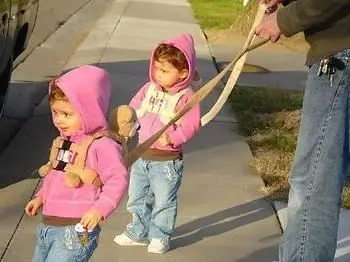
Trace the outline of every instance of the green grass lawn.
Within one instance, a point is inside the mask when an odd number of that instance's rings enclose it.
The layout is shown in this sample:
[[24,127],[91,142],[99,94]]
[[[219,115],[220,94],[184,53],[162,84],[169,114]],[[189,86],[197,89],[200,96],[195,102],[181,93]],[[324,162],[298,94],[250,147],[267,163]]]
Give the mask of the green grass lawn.
[[203,29],[226,29],[230,27],[235,21],[240,12],[243,10],[243,0],[188,0],[192,7],[195,17],[202,28]]
[[[258,5],[258,1],[254,0],[250,1],[247,6],[243,7],[243,0],[188,0],[192,7],[195,19],[205,33],[210,36],[210,35],[215,37],[219,31],[224,31],[245,36],[248,34],[255,17]],[[303,33],[299,33],[292,37],[287,39],[285,37],[281,37],[281,39],[278,43],[283,45],[293,50],[305,52],[308,48],[308,44],[305,42]]]
[[[251,165],[253,169],[264,181],[266,185],[264,191],[270,199],[283,201],[287,201],[289,188],[288,179],[288,174],[291,167],[296,146],[300,122],[303,93],[299,91],[291,91],[280,89],[249,87],[237,87],[232,93],[230,97],[230,103],[239,121],[239,126],[241,134],[245,136],[253,154],[253,158]],[[343,207],[350,208],[350,184],[348,182],[343,191]]]

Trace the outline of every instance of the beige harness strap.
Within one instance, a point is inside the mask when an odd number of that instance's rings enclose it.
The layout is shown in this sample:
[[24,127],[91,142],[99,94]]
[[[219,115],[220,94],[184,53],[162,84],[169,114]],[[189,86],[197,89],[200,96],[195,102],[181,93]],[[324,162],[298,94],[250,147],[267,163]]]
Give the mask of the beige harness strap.
[[[72,143],[69,149],[76,157],[73,164],[67,163],[63,170],[67,176],[71,176],[71,178],[78,176],[82,183],[88,184],[92,184],[100,188],[103,184],[99,176],[95,170],[85,167],[88,151],[90,147],[94,140],[105,136],[109,136],[108,131],[99,132],[87,137],[82,141],[78,143]],[[43,176],[47,175],[52,168],[57,168],[59,162],[57,159],[60,150],[63,146],[64,140],[60,137],[58,137],[53,141],[50,153],[49,162],[40,168],[39,169],[39,175]]]
[[[239,60],[242,57],[247,53],[263,45],[269,41],[269,39],[263,39],[258,41],[254,44],[251,43],[252,39],[248,39],[246,44],[243,48],[241,52],[216,76],[199,89],[190,99],[185,105],[175,116],[171,121],[141,144],[134,149],[128,154],[127,161],[127,166],[130,167],[147,149],[151,147],[166,130],[183,116],[195,106],[208,96],[226,74]],[[206,124],[215,116],[215,112],[209,112],[202,121]],[[258,23],[261,16],[266,7],[264,5],[259,8],[255,22]],[[219,105],[211,111],[216,111],[216,113],[220,110],[223,105],[223,99],[221,99]],[[222,97],[227,96],[231,91],[225,93]],[[239,74],[235,73],[237,79]],[[249,34],[251,35],[255,32],[254,32]],[[236,78],[234,84],[237,80]],[[234,83],[232,87],[233,90]]]
[[108,136],[117,142],[122,146],[122,155],[124,162],[125,164],[127,160],[127,156],[129,152],[128,143],[128,139],[125,137],[114,132],[110,131]]
[[38,171],[39,175],[42,177],[46,176],[50,171],[53,167],[53,166],[57,166],[57,162],[58,163],[56,159],[57,155],[58,155],[59,149],[62,145],[62,141],[63,142],[60,137],[56,137],[58,138],[55,138],[52,144],[50,153],[49,157],[49,161],[44,165],[39,168]]
[[85,167],[88,150],[91,145],[95,139],[98,139],[106,135],[102,132],[98,132],[91,136],[89,136],[80,143],[73,143],[71,147],[72,151],[77,153],[77,156],[75,160],[74,164],[67,164],[64,170],[68,173],[78,175],[84,184],[93,184],[99,187],[103,185],[102,181],[95,170]]
[[61,137],[56,137],[58,138],[55,138],[52,144],[49,160],[52,167],[56,167],[58,164],[58,162],[56,158],[59,152],[59,149],[62,147],[63,143],[63,139],[62,141]]

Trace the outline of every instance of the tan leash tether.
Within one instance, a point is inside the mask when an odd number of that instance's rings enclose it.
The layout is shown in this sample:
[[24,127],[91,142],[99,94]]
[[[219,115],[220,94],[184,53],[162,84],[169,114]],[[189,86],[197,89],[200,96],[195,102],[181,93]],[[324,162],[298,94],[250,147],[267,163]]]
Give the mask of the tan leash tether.
[[127,166],[129,167],[146,151],[153,145],[166,130],[205,98],[208,96],[230,69],[238,63],[231,73],[230,80],[226,85],[216,104],[214,106],[207,114],[202,117],[201,122],[203,126],[210,122],[220,110],[226,101],[234,86],[244,65],[247,53],[263,45],[269,41],[269,39],[262,39],[253,44],[251,43],[254,39],[255,28],[260,22],[264,14],[266,9],[265,5],[260,4],[254,22],[242,51],[216,76],[199,89],[190,99],[185,105],[175,116],[171,121],[141,144],[139,145],[130,152],[127,157]]
[[[220,96],[214,105],[201,119],[201,125],[204,126],[210,122],[219,112],[224,105],[232,91],[235,86],[240,74],[242,71],[247,57],[248,51],[245,51],[252,43],[256,37],[255,32],[256,27],[260,24],[264,16],[266,9],[266,5],[260,4],[257,11],[256,15],[249,33],[243,49],[244,53],[242,56],[241,53],[235,58],[236,63],[233,68],[230,76]],[[240,54],[241,56],[238,60]]]

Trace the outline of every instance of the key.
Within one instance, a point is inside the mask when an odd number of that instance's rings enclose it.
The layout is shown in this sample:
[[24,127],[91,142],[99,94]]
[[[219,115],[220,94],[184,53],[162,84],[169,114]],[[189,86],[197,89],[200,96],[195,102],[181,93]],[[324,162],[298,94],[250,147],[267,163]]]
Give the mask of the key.
[[330,59],[326,58],[328,59],[324,59],[324,64],[322,68],[322,73],[327,74],[328,74],[330,66],[330,61],[331,63]]
[[324,61],[323,58],[320,62],[320,63],[317,74],[319,76],[323,75],[322,74],[322,69],[324,65]]
[[334,75],[336,72],[336,70],[334,66],[330,66],[329,74],[330,86],[333,87],[333,79]]
[[333,75],[331,75],[330,78],[330,86],[333,87]]

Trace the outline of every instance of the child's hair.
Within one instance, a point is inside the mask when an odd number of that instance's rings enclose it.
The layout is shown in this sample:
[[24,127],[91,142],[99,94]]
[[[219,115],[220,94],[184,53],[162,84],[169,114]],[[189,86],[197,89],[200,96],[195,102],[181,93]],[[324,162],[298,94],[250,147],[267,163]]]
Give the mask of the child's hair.
[[182,51],[175,47],[171,45],[162,43],[155,49],[153,58],[156,62],[163,59],[172,64],[176,69],[180,71],[186,69],[188,70],[189,68],[188,62],[185,56]]
[[49,95],[49,101],[51,105],[54,101],[68,101],[68,99],[66,95],[64,93],[59,87],[54,80],[53,82],[52,80],[51,87],[50,85],[51,89]]

